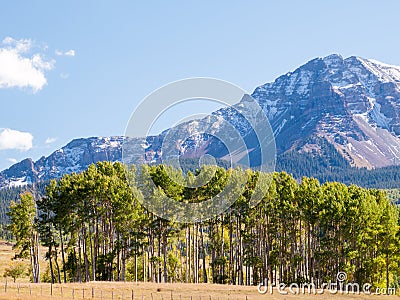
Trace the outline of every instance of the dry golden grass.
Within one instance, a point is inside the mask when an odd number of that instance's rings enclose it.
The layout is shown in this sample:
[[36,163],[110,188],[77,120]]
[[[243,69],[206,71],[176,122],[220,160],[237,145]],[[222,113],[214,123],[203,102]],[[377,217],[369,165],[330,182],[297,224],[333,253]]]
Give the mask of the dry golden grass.
[[132,299],[132,290],[134,293],[134,299],[155,300],[190,300],[206,300],[213,299],[228,300],[226,299],[251,300],[272,299],[276,300],[293,299],[298,299],[302,300],[311,299],[332,299],[336,300],[347,299],[352,300],[399,299],[399,296],[369,295],[332,295],[328,293],[321,295],[281,295],[276,292],[272,295],[268,294],[262,295],[258,293],[256,287],[231,286],[227,285],[203,284],[166,284],[140,283],[121,283],[99,282],[94,282],[85,284],[57,284],[53,285],[52,290],[53,296],[51,296],[51,288],[50,284],[30,284],[26,283],[14,284],[8,284],[6,293],[4,284],[0,285],[0,300],[4,299],[126,299],[124,300]]
[[8,267],[11,262],[11,260],[14,255],[13,251],[12,250],[12,244],[4,241],[0,241],[0,276],[2,277],[6,268]]
[[[242,286],[207,284],[190,284],[176,283],[170,284],[140,283],[128,282],[124,283],[118,282],[100,282],[60,284],[30,284],[27,277],[19,279],[14,285],[9,277],[6,285],[5,279],[1,277],[0,286],[0,300],[23,299],[33,299],[37,300],[46,299],[52,299],[56,300],[61,299],[123,299],[128,300],[132,299],[132,290],[134,294],[134,299],[141,300],[225,300],[259,300],[263,299],[267,300],[272,299],[276,300],[293,299],[298,299],[302,300],[311,299],[331,299],[338,300],[345,299],[358,300],[365,299],[369,300],[382,299],[400,299],[400,296],[358,295],[332,295],[327,292],[322,295],[281,295],[275,291],[274,294],[259,294],[256,287]],[[11,244],[0,241],[0,275],[2,275],[14,255]]]
[[[6,268],[7,268],[12,264],[17,262],[12,260],[15,256],[15,252],[12,248],[13,244],[9,242],[0,240],[0,283],[4,283],[6,280],[3,276],[4,273]],[[25,283],[29,282],[29,278],[26,274],[26,276],[17,279],[17,282],[22,283],[26,282]],[[40,262],[40,264],[41,270],[45,270],[47,266],[47,262],[46,262],[43,257]],[[45,247],[40,247],[40,253],[42,257],[46,251]],[[27,268],[29,268],[29,261],[30,260],[26,259],[21,262],[25,263]],[[8,281],[12,280],[11,278],[7,278]]]

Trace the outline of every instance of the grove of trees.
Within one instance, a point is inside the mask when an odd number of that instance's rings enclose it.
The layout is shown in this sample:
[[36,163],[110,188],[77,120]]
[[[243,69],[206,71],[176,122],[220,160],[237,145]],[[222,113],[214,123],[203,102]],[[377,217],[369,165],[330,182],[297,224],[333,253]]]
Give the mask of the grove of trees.
[[[48,261],[48,277],[53,282],[126,281],[229,283],[239,285],[254,285],[266,279],[271,283],[314,282],[317,286],[323,282],[334,281],[339,271],[346,271],[349,280],[383,287],[395,284],[400,273],[400,244],[399,219],[397,207],[390,202],[383,191],[333,182],[319,183],[317,179],[304,177],[300,183],[286,172],[273,173],[271,183],[255,207],[251,207],[250,200],[254,192],[255,182],[261,177],[257,171],[226,170],[215,166],[204,166],[194,174],[190,172],[186,174],[163,165],[143,166],[138,170],[133,167],[129,169],[130,182],[126,178],[127,168],[120,163],[101,162],[90,166],[84,173],[67,175],[48,184],[45,195],[32,206],[32,194],[22,194],[20,202],[14,202],[10,208],[11,230],[17,241],[16,248],[21,256],[30,255],[32,271],[38,276],[36,252],[38,241],[47,249],[45,256]],[[192,224],[184,224],[160,218],[144,208],[140,203],[147,198],[162,200],[165,196],[184,202],[198,202],[217,194],[224,188],[228,177],[238,173],[246,179],[246,184],[238,200],[225,212],[205,221]],[[195,175],[211,171],[216,173],[206,185],[195,188],[185,187],[183,183],[195,180]],[[155,184],[151,185],[145,174],[149,174]],[[175,180],[171,180],[167,173],[174,175]],[[24,214],[29,217],[20,218]]]

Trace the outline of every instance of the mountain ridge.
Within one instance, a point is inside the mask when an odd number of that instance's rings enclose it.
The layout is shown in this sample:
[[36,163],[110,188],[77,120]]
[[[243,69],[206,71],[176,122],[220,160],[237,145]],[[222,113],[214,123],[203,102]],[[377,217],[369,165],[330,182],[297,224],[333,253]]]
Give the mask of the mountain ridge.
[[318,145],[301,144],[307,138],[314,135],[325,138],[346,156],[350,156],[349,161],[354,166],[372,168],[398,164],[400,155],[399,148],[399,132],[400,67],[390,65],[353,56],[343,59],[340,55],[334,54],[326,57],[314,59],[293,71],[279,77],[273,82],[257,87],[252,96],[259,101],[267,115],[275,132],[278,154],[293,149],[306,152],[311,148],[318,150]]
[[[387,64],[374,60],[353,56],[344,58],[336,53],[325,57],[313,59],[293,71],[280,76],[276,80],[257,87],[252,94],[268,117],[275,137],[278,160],[282,155],[293,152],[306,154],[310,157],[335,156],[333,150],[346,160],[351,167],[372,169],[396,165],[400,165],[400,67]],[[90,164],[101,160],[120,161],[122,157],[122,143],[124,138],[120,136],[112,137],[95,137],[75,139],[62,148],[57,150],[47,157],[43,157],[35,162],[30,159],[23,160],[0,173],[0,188],[18,186],[59,177],[66,173],[83,171]],[[226,151],[218,140],[198,133],[178,146],[180,154],[185,157],[208,154],[221,158],[226,155]],[[242,109],[239,102],[234,108],[223,108],[210,114],[210,120],[225,120],[232,123],[249,145],[253,142],[254,136],[249,125],[234,109]],[[167,131],[157,136],[151,136],[136,140],[142,145],[146,153],[142,159],[146,162],[160,162],[162,141]],[[180,130],[188,133],[191,122],[181,126]],[[324,145],[324,140],[330,144],[329,151]],[[216,131],[224,128],[216,126]]]
[[121,145],[124,138],[120,136],[112,137],[94,137],[74,139],[65,146],[55,151],[47,157],[42,157],[35,162],[31,158],[27,158],[13,165],[0,173],[0,189],[6,187],[23,186],[29,184],[61,177],[64,174],[75,172],[79,173],[87,168],[90,164],[105,160],[114,161],[121,160]]

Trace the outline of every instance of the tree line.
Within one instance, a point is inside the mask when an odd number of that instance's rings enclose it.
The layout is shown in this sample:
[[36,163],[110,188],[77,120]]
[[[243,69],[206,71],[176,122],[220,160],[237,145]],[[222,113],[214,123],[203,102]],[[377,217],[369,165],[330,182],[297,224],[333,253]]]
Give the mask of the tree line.
[[400,185],[400,166],[396,165],[371,169],[354,167],[341,155],[337,151],[334,146],[325,141],[320,144],[324,154],[316,153],[300,153],[296,151],[287,152],[282,154],[277,157],[276,166],[277,171],[285,171],[292,174],[297,180],[301,180],[302,176],[313,177],[318,179],[322,182],[331,181],[338,181],[349,185],[354,184],[367,188],[392,189],[397,189]]
[[[226,169],[215,166],[204,166],[199,170],[185,174],[166,165],[127,167],[120,163],[100,162],[79,174],[71,174],[50,182],[43,197],[37,199],[30,193],[21,194],[20,200],[11,204],[9,215],[11,223],[9,228],[17,241],[15,246],[18,256],[29,258],[34,282],[40,281],[39,256],[44,254],[48,262],[47,270],[42,271],[50,282],[126,281],[227,283],[239,285],[254,285],[267,280],[271,283],[313,282],[318,286],[324,282],[335,281],[337,272],[344,271],[348,274],[348,280],[386,287],[397,284],[400,268],[399,243],[400,239],[398,210],[389,200],[383,191],[334,182],[320,183],[317,179],[304,177],[300,183],[284,171],[272,174],[271,182],[254,208],[251,204],[257,180],[262,180],[262,174],[253,170]],[[161,200],[166,196],[182,202],[201,202],[221,192],[231,176],[245,177],[245,185],[238,200],[226,211],[208,220],[191,224],[184,224],[159,218],[140,204],[146,199]],[[207,172],[212,172],[212,179],[202,187],[189,187],[186,183],[191,183]],[[39,243],[47,248],[46,253],[39,254]]]

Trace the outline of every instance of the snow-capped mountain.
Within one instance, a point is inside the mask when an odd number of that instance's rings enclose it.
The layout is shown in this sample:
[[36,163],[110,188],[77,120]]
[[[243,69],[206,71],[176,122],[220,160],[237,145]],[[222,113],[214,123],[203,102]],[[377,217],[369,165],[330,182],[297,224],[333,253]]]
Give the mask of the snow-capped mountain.
[[326,57],[314,59],[294,71],[280,77],[273,82],[256,88],[253,95],[262,106],[270,121],[275,134],[278,153],[293,150],[309,152],[317,152],[321,149],[318,144],[309,140],[316,141],[320,138],[324,138],[336,148],[353,166],[373,168],[400,164],[400,67],[389,65],[373,60],[369,60],[354,56],[344,59],[338,55],[331,55]]
[[[258,102],[270,121],[275,137],[278,156],[291,151],[316,155],[326,155],[323,144],[330,143],[338,153],[348,161],[351,166],[373,168],[400,164],[400,67],[389,65],[373,60],[353,56],[345,59],[335,54],[322,58],[317,58],[269,83],[256,88],[252,95]],[[66,173],[83,171],[92,163],[103,160],[118,161],[122,160],[122,147],[123,137],[111,137],[109,138],[91,138],[74,140],[48,157],[43,157],[36,162],[26,159],[0,173],[0,188],[27,184],[59,177]],[[175,150],[185,157],[197,157],[207,153],[223,159],[227,154],[227,148],[211,134],[225,131],[224,120],[235,127],[245,141],[247,149],[235,149],[235,156],[239,159],[251,149],[253,156],[257,157],[257,146],[254,142],[254,132],[246,119],[241,114],[246,110],[246,96],[233,108],[226,108],[218,110],[200,121],[207,124],[210,134],[200,134],[198,128],[199,121],[190,121],[179,125],[178,132],[187,139],[177,141]],[[141,160],[148,162],[158,162],[162,156],[161,143],[168,134],[168,130],[158,135],[135,140],[146,151]],[[257,161],[252,161],[252,165],[257,165]]]
[[57,150],[47,157],[41,157],[38,161],[34,162],[29,158],[15,164],[8,169],[0,172],[0,189],[6,187],[20,186],[61,177],[63,174],[75,172],[78,173],[86,169],[91,164],[100,161],[114,161],[121,160],[121,148],[123,137],[111,137],[101,138],[93,137],[87,138],[75,139],[61,149]]

